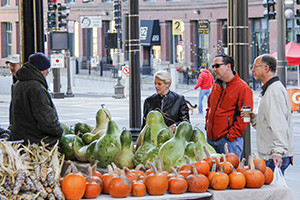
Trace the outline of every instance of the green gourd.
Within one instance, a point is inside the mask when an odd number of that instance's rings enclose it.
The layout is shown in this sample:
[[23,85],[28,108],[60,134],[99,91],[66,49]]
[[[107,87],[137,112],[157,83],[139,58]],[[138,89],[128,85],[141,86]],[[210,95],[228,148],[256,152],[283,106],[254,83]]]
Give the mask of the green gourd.
[[214,154],[216,153],[215,149],[206,141],[206,139],[205,135],[200,129],[196,128],[193,131],[193,133],[191,139],[195,144],[196,149],[201,159],[205,157],[205,153],[203,149],[203,146],[205,146],[209,153],[210,154]]
[[103,129],[99,131],[95,134],[91,133],[87,132],[89,133],[84,133],[81,138],[84,143],[86,144],[90,144],[92,141],[100,139],[106,132],[106,129]]
[[63,131],[63,135],[70,134],[74,134],[67,125],[66,125],[62,123],[60,123],[63,128],[64,132]]
[[114,121],[110,120],[108,123],[107,130],[105,134],[98,140],[97,141],[94,152],[95,160],[99,160],[98,166],[102,168],[106,168],[107,166],[113,162],[117,154],[120,152],[121,148],[120,135],[120,131],[117,125]]
[[77,135],[73,134],[65,134],[67,135],[62,135],[59,145],[59,151],[64,154],[65,154],[65,159],[68,160],[75,160],[76,158],[73,151],[72,146],[73,146],[72,142],[74,138],[74,137],[78,137]]
[[[196,160],[196,156],[194,152],[195,144],[194,142],[188,142],[185,147],[185,151],[184,155],[186,155],[189,159],[191,163],[194,163]],[[186,160],[183,155],[183,157],[182,157],[177,161],[175,165],[178,166],[183,166],[181,165],[186,164]]]
[[73,142],[72,141],[73,145],[72,148],[74,152],[74,154],[77,160],[81,162],[87,162],[88,160],[86,154],[86,152],[88,145],[85,145],[81,139],[77,136],[78,137],[74,137]]
[[147,152],[153,147],[154,147],[153,143],[151,141],[151,129],[149,126],[146,130],[144,135],[143,142],[140,147],[136,150],[134,157],[134,163],[137,167],[138,164],[142,164],[145,165],[145,162],[147,158]]
[[147,158],[145,162],[146,163],[145,167],[148,169],[152,167],[148,164],[148,162],[155,163],[158,157],[158,153],[160,148],[163,144],[174,136],[173,132],[170,130],[166,128],[164,128],[160,130],[157,137],[157,145],[151,148],[147,153]]
[[126,167],[130,169],[134,168],[134,152],[133,154],[131,143],[132,145],[132,136],[130,131],[128,130],[123,130],[120,137],[121,145],[121,150],[115,158],[114,163],[120,168]]
[[167,128],[167,126],[162,115],[159,111],[150,111],[147,116],[146,119],[146,124],[139,135],[137,142],[136,149],[138,149],[141,144],[142,144],[145,132],[148,126],[151,128],[151,139],[153,144],[156,145],[157,143],[157,136],[160,130],[164,128]]
[[171,172],[171,170],[172,165],[174,167],[177,161],[184,156],[185,150],[186,142],[189,141],[192,133],[192,128],[191,123],[183,121],[185,122],[181,122],[176,130],[174,137],[162,145],[162,146],[159,151],[159,157],[161,158],[162,162],[162,169],[166,171]]
[[104,104],[101,104],[102,108],[98,110],[98,112],[96,114],[96,127],[90,132],[93,134],[95,134],[99,132],[100,130],[107,129],[108,124],[111,119],[111,115],[109,111],[107,110],[109,109],[104,108]]
[[96,145],[98,141],[99,140],[95,140],[89,144],[87,148],[86,153],[87,158],[90,163],[94,163],[95,161],[95,153],[94,155]]
[[82,134],[89,132],[91,132],[93,129],[93,127],[85,123],[81,123],[80,122],[76,123],[74,128],[74,132],[77,136],[79,133],[80,132]]

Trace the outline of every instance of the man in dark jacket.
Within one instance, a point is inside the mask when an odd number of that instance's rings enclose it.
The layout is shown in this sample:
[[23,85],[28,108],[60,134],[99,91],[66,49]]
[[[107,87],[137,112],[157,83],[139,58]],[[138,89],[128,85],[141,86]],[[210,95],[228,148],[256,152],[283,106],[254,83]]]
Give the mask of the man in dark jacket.
[[63,129],[59,122],[58,116],[54,105],[48,92],[48,86],[45,77],[48,75],[50,66],[50,60],[42,53],[38,52],[29,56],[29,62],[25,63],[22,68],[17,71],[16,76],[19,81],[16,84],[13,91],[12,114],[11,140],[24,140],[24,144],[31,143],[39,143],[43,138],[43,142],[47,144],[53,145],[60,139],[63,132]]

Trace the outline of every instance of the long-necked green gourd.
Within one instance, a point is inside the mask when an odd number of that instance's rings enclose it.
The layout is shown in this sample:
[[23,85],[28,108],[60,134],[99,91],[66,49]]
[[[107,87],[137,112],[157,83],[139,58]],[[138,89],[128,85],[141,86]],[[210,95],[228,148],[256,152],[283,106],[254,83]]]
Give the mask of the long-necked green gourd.
[[135,149],[138,149],[142,142],[144,137],[145,131],[148,125],[151,129],[151,139],[153,144],[156,145],[157,143],[157,136],[160,130],[164,128],[167,128],[167,126],[162,115],[159,111],[154,111],[154,110],[149,112],[146,118],[146,124],[139,135],[137,142],[137,148]]
[[132,136],[130,131],[128,130],[123,130],[120,137],[121,145],[121,150],[115,158],[115,159],[114,163],[120,168],[126,167],[130,169],[134,168],[134,153],[133,153],[131,145],[132,141]]
[[107,130],[105,134],[98,140],[97,141],[95,148],[94,157],[95,155],[95,160],[99,161],[98,166],[99,164],[99,167],[105,168],[114,161],[115,157],[119,153],[121,149],[120,136],[120,131],[117,125],[114,121],[110,120],[108,123]]
[[146,157],[147,159],[147,154],[148,150],[155,146],[153,144],[151,141],[151,129],[152,128],[148,127],[145,132],[143,142],[141,146],[136,151],[134,157],[134,163],[137,167],[138,164],[142,164],[145,165]]
[[158,134],[157,139],[157,145],[151,148],[146,154],[147,154],[147,158],[145,163],[146,163],[145,167],[149,169],[151,167],[148,163],[148,162],[155,163],[158,157],[158,153],[161,146],[167,141],[173,137],[173,132],[170,130],[166,128],[162,128]]
[[75,156],[78,161],[83,162],[87,162],[88,160],[86,154],[86,152],[88,145],[85,145],[81,139],[77,136],[78,137],[74,137],[73,141],[72,144],[73,142],[72,148]]
[[[189,159],[191,163],[194,163],[196,160],[196,156],[194,152],[195,144],[194,142],[188,142],[185,147],[185,151],[184,155],[186,155]],[[183,155],[183,157],[182,157],[177,161],[175,165],[178,166],[183,166],[181,165],[186,164],[186,160]]]
[[95,134],[101,130],[106,129],[107,129],[108,122],[111,120],[111,115],[109,111],[107,110],[109,109],[104,108],[104,104],[101,104],[102,108],[98,110],[97,114],[96,115],[96,127],[90,132],[93,134]]
[[217,152],[215,150],[206,140],[206,138],[204,134],[200,129],[196,128],[193,131],[191,139],[195,144],[196,149],[201,159],[205,157],[205,153],[203,149],[203,146],[205,146],[209,153],[209,154],[213,154]]
[[159,157],[161,158],[162,162],[162,169],[166,171],[171,172],[171,166],[173,166],[174,167],[176,163],[180,158],[184,156],[185,150],[186,142],[189,141],[192,133],[192,128],[191,123],[183,121],[185,122],[181,122],[176,130],[174,137],[162,145],[162,146],[159,151]]

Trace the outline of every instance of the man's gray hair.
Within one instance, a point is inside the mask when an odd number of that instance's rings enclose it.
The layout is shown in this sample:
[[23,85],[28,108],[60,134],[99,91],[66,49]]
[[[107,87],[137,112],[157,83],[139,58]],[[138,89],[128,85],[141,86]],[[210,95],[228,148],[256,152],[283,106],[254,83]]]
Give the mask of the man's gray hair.
[[268,65],[271,72],[275,73],[277,68],[277,59],[273,56],[269,54],[264,54],[260,56],[262,58],[261,61],[262,62],[267,65]]
[[167,84],[168,83],[170,83],[171,86],[172,80],[171,76],[169,72],[164,70],[159,70],[161,71],[157,71],[154,75],[154,78],[157,78],[163,81]]

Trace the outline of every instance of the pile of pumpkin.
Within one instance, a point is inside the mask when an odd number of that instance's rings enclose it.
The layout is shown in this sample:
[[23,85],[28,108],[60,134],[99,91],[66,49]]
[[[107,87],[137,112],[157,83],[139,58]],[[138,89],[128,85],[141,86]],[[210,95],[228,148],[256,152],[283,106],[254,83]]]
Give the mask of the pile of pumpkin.
[[224,190],[229,187],[232,189],[255,188],[259,188],[266,184],[270,184],[273,179],[273,173],[271,169],[265,166],[265,162],[254,154],[254,159],[249,155],[249,166],[244,166],[245,158],[240,162],[237,156],[233,153],[228,153],[227,143],[225,147],[227,153],[222,155],[220,161],[216,158],[212,156],[208,156],[191,164],[188,157],[185,155],[186,163],[180,167],[171,167],[173,174],[162,170],[160,158],[156,163],[147,162],[152,167],[147,170],[141,163],[134,169],[129,169],[126,167],[120,169],[113,163],[107,167],[107,173],[102,175],[97,170],[97,163],[92,167],[87,164],[88,174],[79,173],[72,161],[69,161],[70,165],[66,173],[67,175],[61,179],[61,187],[66,199],[97,198],[101,193],[110,195],[115,198],[123,198],[131,195],[137,197],[143,196],[147,193],[150,195],[163,195],[168,191],[172,194],[182,194],[186,192],[201,193],[205,192],[210,187],[216,190]]

